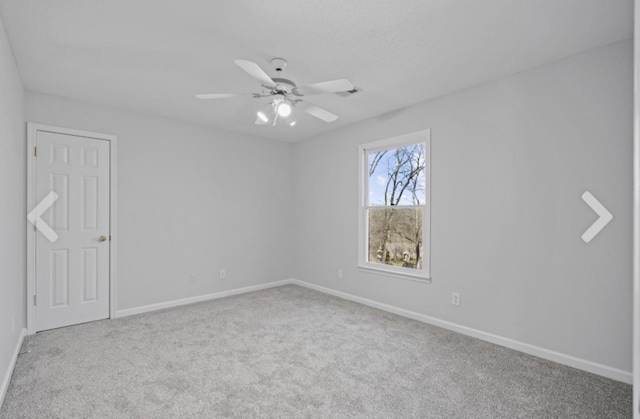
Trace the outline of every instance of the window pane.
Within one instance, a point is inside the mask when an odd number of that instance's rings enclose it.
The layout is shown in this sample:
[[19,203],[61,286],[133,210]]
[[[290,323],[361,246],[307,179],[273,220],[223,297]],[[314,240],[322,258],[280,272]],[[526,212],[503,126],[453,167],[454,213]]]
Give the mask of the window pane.
[[368,200],[370,206],[381,205],[421,205],[425,203],[425,147],[423,143],[368,153],[369,179],[369,195]]
[[373,263],[383,264],[416,269],[422,269],[423,244],[422,239],[422,208],[369,208],[368,213],[369,238],[368,249],[368,262]]

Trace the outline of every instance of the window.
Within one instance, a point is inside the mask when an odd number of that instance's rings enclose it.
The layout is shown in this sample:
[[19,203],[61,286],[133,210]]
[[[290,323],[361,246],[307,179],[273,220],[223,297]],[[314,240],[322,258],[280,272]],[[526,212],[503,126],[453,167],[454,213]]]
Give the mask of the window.
[[360,146],[360,238],[360,252],[359,268],[412,279],[430,281],[430,245],[429,241],[430,199],[430,130],[424,130]]

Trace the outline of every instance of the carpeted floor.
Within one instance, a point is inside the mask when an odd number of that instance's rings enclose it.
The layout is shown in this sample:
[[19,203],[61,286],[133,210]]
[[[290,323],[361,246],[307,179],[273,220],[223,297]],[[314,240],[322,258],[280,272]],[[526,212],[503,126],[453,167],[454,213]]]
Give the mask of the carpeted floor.
[[332,418],[360,417],[373,418],[631,418],[631,386],[540,359],[485,342],[296,286],[291,285],[127,318],[96,322],[40,333],[27,339],[24,346],[32,352],[20,356],[1,412],[0,418],[213,418],[217,417]]

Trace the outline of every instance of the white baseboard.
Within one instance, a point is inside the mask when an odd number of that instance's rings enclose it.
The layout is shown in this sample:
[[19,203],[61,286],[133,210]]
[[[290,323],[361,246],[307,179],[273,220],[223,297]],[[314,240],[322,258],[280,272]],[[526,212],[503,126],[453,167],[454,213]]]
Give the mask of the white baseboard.
[[0,390],[0,409],[3,404],[12,376],[17,360],[21,348],[25,337],[27,334],[27,330],[25,327],[21,332],[17,343],[10,363],[7,369],[4,374],[1,385]]
[[375,308],[446,329],[486,341],[531,355],[582,370],[629,384],[633,382],[632,373],[572,356],[507,338],[418,313],[368,299],[299,280],[293,279],[288,282]]
[[629,384],[632,384],[632,373],[572,356],[486,332],[397,307],[332,289],[296,279],[288,279],[204,295],[175,300],[118,311],[116,313],[117,318],[205,301],[292,284],[298,285],[395,314],[453,331],[548,360]]
[[116,315],[115,318],[119,318],[169,308],[191,304],[199,302],[217,299],[240,294],[257,291],[265,289],[277,287],[293,283],[291,279],[284,280],[267,283],[246,287],[214,293],[174,300],[138,307],[116,311]]

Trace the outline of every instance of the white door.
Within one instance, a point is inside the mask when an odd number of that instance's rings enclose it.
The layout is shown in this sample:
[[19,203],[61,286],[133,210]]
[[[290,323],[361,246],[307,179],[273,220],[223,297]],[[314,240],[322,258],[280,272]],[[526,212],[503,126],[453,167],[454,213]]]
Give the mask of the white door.
[[109,317],[109,270],[110,248],[109,204],[110,190],[110,141],[38,130],[36,141],[37,152],[36,165],[36,197],[38,203],[53,190],[59,198],[42,216],[42,221],[50,226],[59,237],[53,242],[40,232],[36,232],[36,327],[38,331],[107,318]]

